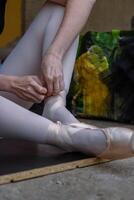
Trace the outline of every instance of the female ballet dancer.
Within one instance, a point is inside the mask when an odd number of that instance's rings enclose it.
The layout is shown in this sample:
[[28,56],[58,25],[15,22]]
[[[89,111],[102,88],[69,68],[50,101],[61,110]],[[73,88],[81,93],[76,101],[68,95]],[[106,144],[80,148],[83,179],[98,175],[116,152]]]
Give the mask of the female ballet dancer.
[[[71,78],[75,61],[78,44],[78,35],[87,20],[93,6],[96,0],[67,0],[53,0],[53,1],[45,3],[41,10],[29,28],[8,57],[4,62],[2,67],[0,70],[0,137],[11,139],[20,139],[35,142],[41,144],[47,144],[55,146],[67,152],[82,152],[88,155],[93,155],[102,158],[123,158],[133,156],[134,152],[134,135],[133,130],[118,127],[114,127],[102,129],[79,122],[66,108],[66,96],[68,92]],[[43,99],[45,103],[43,114],[42,117],[27,110],[36,102],[41,102]]]

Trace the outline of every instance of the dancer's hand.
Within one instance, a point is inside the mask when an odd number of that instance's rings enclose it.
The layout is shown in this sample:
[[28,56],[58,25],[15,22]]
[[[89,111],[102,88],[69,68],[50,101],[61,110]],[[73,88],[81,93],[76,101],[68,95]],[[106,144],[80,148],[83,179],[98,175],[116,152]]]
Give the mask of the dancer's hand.
[[44,100],[45,97],[47,92],[47,89],[43,87],[41,82],[39,78],[36,76],[24,76],[20,77],[14,77],[11,84],[11,92],[13,93],[22,99],[26,101],[37,103],[39,103],[43,100]]
[[53,54],[49,53],[43,57],[41,68],[42,70],[42,79],[47,89],[47,96],[57,95],[58,93],[64,89],[64,85],[63,74],[62,60],[57,56]]

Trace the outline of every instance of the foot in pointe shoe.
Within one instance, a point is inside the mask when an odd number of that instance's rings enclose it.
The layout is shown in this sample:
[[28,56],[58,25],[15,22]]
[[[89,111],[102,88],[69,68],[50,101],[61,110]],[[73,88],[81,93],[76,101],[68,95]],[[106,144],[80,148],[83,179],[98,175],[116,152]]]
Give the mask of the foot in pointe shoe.
[[[83,123],[73,123],[68,125],[64,125],[60,122],[57,122],[57,126],[53,127],[51,127],[51,132],[52,130],[55,131],[56,129],[56,133],[53,139],[53,144],[58,146],[67,151],[68,152],[74,152],[78,151],[89,155],[94,154],[96,157],[104,159],[117,159],[126,158],[134,156],[134,131],[128,128],[116,127],[105,128],[103,129]],[[93,134],[95,129],[95,131],[100,131],[105,135],[107,146],[105,150],[101,153],[97,155],[92,152],[91,151],[89,147],[89,134]],[[88,134],[84,134],[84,133],[85,128],[89,130]]]
[[[48,139],[48,144],[53,145],[54,145],[61,148],[62,149],[67,152],[81,152],[85,153],[89,152],[88,147],[89,146],[87,141],[87,137],[81,137],[80,137],[82,133],[83,133],[83,130],[88,128],[90,131],[91,133],[91,130],[98,129],[96,126],[86,124],[81,122],[77,123],[67,124],[63,124],[59,121],[57,121],[57,123],[52,124],[49,126],[50,136]],[[81,140],[80,138],[81,138],[83,139]],[[90,154],[91,156],[91,151]],[[85,141],[82,141],[83,140]]]
[[99,158],[110,159],[121,159],[130,157],[134,156],[134,130],[126,128],[120,127],[110,127],[108,128],[102,129],[106,137],[107,141],[107,147],[105,151],[99,155],[98,156]]

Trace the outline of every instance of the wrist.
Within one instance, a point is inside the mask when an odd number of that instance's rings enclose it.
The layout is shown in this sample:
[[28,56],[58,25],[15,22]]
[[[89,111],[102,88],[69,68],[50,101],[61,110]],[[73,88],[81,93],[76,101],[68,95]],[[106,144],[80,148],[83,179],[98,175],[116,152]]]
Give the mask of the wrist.
[[12,92],[13,85],[15,81],[16,77],[15,76],[1,75],[0,76],[0,90],[8,92]]
[[45,55],[52,55],[56,57],[57,59],[62,60],[64,56],[65,52],[64,49],[60,48],[53,48],[55,47],[51,48],[51,46],[47,51]]

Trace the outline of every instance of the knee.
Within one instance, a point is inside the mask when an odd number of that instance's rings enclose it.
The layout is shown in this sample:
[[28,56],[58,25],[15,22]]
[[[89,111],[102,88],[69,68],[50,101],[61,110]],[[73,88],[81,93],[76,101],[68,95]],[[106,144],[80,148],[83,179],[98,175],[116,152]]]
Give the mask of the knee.
[[55,3],[49,2],[48,1],[42,9],[42,18],[44,16],[45,19],[47,11],[50,15],[48,16],[55,17],[53,16],[58,17],[59,17],[63,18],[65,10],[65,8],[64,7],[59,5]]
[[60,25],[63,19],[65,11],[65,8],[57,4],[53,3],[52,2],[51,15],[50,20],[49,20],[47,28],[53,28],[51,29],[55,28],[58,28]]
[[62,21],[64,14],[64,7],[60,6],[56,4],[47,2],[43,8],[42,6],[42,8],[35,19],[34,23],[33,24],[37,26],[32,26],[32,30],[34,34],[35,33],[38,37],[44,36],[44,34],[46,30],[51,31],[55,31],[55,25],[56,27],[58,26],[59,28],[58,23],[60,26],[60,22]]

